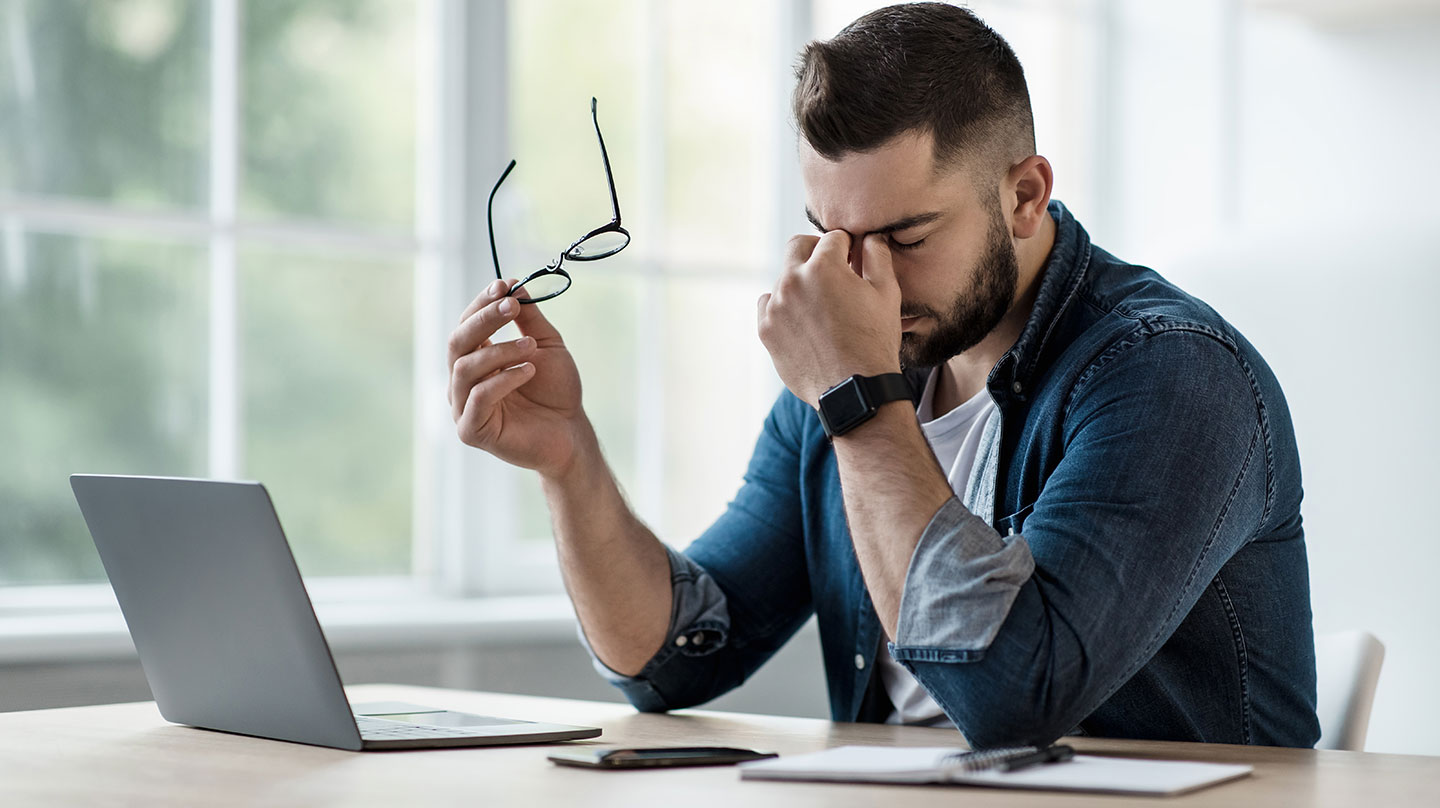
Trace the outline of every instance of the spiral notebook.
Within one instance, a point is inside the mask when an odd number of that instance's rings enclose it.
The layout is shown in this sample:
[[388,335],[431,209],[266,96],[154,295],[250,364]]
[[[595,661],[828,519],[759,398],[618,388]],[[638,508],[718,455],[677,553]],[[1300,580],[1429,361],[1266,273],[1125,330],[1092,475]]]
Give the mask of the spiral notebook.
[[1077,755],[1067,761],[1037,765],[1011,771],[993,764],[1006,756],[983,752],[973,753],[951,747],[900,748],[868,746],[845,746],[818,752],[741,765],[741,779],[907,784],[953,784],[1028,789],[1076,791],[1159,796],[1178,795],[1248,775],[1254,770],[1252,766],[1180,761],[1154,760]]

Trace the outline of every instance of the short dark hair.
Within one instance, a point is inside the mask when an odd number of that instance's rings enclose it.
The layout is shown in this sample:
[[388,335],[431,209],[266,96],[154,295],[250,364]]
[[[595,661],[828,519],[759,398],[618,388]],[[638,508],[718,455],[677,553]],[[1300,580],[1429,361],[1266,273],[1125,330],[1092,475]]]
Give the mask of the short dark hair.
[[907,131],[932,134],[937,168],[969,158],[984,166],[1003,160],[1005,169],[1016,159],[1034,153],[1033,118],[1023,68],[1010,45],[970,10],[935,1],[887,6],[858,18],[830,40],[810,42],[799,57],[792,103],[799,134],[825,159],[836,160],[848,153],[871,151]]

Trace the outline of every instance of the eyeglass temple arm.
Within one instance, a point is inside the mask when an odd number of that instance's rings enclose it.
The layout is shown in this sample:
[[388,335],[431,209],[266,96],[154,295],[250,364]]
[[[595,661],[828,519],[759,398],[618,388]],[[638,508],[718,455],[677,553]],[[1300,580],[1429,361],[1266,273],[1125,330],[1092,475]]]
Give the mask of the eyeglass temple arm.
[[613,223],[619,223],[621,219],[618,204],[618,199],[608,155],[598,123],[597,104],[597,99],[592,96],[592,119],[599,144],[612,203]]
[[499,265],[493,221],[493,202],[496,194],[501,185],[516,166],[516,161],[512,159],[497,181],[490,193],[487,205],[487,227],[489,235],[490,246],[497,279],[503,279]]

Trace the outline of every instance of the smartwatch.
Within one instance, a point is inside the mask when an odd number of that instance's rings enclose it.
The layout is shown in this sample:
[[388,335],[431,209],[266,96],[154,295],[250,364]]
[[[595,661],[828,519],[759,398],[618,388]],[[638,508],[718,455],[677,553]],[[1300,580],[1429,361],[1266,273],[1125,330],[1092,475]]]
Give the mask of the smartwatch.
[[896,400],[913,400],[913,392],[909,382],[902,373],[889,373],[870,377],[854,375],[833,386],[822,394],[819,400],[819,417],[828,439],[843,435],[872,418],[880,405]]

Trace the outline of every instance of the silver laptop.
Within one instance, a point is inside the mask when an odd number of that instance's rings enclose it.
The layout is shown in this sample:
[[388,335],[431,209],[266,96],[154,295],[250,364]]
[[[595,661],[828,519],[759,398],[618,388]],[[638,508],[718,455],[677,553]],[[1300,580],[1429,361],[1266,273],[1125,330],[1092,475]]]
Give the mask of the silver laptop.
[[597,737],[601,729],[473,715],[405,703],[350,704],[269,496],[261,483],[188,479],[75,474],[71,484],[125,618],[159,711],[170,722],[267,738],[353,750],[470,746],[548,742]]

